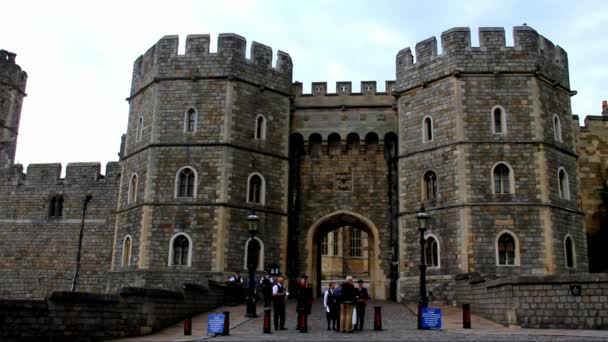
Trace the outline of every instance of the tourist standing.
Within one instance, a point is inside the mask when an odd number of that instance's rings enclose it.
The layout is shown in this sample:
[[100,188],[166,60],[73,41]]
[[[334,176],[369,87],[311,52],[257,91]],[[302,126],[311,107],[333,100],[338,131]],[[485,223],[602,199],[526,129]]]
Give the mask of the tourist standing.
[[366,303],[370,298],[367,290],[363,284],[363,280],[359,279],[358,282],[356,302],[356,324],[354,330],[362,331],[363,329],[365,315]]
[[339,307],[336,296],[334,290],[335,286],[333,282],[330,282],[328,288],[324,294],[324,301],[323,301],[326,313],[327,323],[327,330],[338,330],[337,322],[339,313]]
[[244,281],[241,275],[240,271],[236,271],[234,275],[229,278],[226,282],[228,286],[229,291],[238,304],[244,302]]
[[352,332],[353,330],[352,324],[353,306],[355,304],[357,292],[353,284],[352,276],[347,276],[344,283],[343,282],[341,286],[340,307],[340,332]]
[[284,286],[284,278],[279,277],[276,284],[272,287],[272,293],[274,316],[274,324],[275,330],[286,330],[285,325],[285,299],[289,294],[286,290]]

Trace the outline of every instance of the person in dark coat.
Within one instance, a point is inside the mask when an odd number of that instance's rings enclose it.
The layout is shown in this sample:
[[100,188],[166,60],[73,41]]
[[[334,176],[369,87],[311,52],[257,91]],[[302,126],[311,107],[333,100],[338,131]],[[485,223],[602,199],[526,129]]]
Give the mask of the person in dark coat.
[[338,330],[338,322],[337,324],[339,313],[339,306],[334,288],[335,286],[333,282],[330,282],[328,288],[324,294],[324,300],[323,302],[326,313],[327,323],[327,330]]
[[272,293],[274,316],[274,324],[275,330],[286,330],[285,325],[285,299],[289,294],[286,290],[284,286],[284,278],[280,277],[277,281],[277,284],[274,285],[272,289]]
[[354,330],[362,331],[365,317],[366,302],[370,299],[368,291],[363,284],[363,280],[358,280],[357,294],[356,301],[356,324]]
[[259,283],[259,287],[262,289],[262,293],[264,298],[264,306],[266,307],[270,307],[271,305],[273,294],[272,292],[274,283],[273,279],[269,276],[268,272],[264,271],[261,279]]
[[313,298],[313,292],[312,285],[308,281],[308,277],[305,275],[303,275],[298,286],[297,303],[296,308],[297,314],[297,330],[302,330],[303,325],[307,326],[308,317],[311,313]]
[[352,321],[353,307],[356,300],[357,292],[353,284],[352,276],[347,276],[345,282],[341,284],[340,305],[340,332],[353,332]]

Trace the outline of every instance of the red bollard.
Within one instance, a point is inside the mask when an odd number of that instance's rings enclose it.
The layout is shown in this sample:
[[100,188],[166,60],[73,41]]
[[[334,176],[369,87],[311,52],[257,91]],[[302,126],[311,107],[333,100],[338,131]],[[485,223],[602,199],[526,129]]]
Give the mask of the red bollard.
[[471,321],[470,308],[470,304],[463,304],[463,328],[466,329],[471,329]]
[[227,336],[229,335],[230,327],[230,322],[229,318],[230,316],[230,312],[228,311],[224,311],[223,313],[225,317],[224,322],[224,326],[223,331],[221,335],[223,336]]
[[266,334],[271,334],[271,309],[265,309],[264,312],[263,329],[263,333]]
[[300,332],[303,333],[307,333],[308,327],[308,319],[307,314],[305,310],[303,310],[300,316],[301,317],[300,326]]
[[184,324],[184,335],[186,336],[190,336],[192,333],[192,317],[189,317],[185,319]]
[[381,331],[382,329],[382,323],[381,310],[381,306],[374,306],[374,330],[377,331]]

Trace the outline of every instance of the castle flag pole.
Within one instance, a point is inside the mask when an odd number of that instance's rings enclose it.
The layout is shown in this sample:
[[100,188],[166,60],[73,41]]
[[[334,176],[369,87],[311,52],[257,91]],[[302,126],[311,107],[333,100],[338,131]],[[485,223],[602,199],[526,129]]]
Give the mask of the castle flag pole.
[[83,233],[86,213],[88,202],[92,199],[92,195],[87,194],[83,201],[82,217],[81,224],[79,234],[79,240],[78,245],[76,262],[74,274],[72,282],[71,291],[75,291],[76,285],[80,267],[81,251],[83,237]]

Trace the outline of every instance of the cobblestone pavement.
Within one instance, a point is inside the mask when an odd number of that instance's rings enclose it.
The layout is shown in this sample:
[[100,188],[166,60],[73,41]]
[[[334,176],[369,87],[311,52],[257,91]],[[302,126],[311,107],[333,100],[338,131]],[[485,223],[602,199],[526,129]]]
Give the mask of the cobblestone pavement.
[[[289,300],[287,310],[286,331],[273,331],[270,335],[262,333],[263,318],[249,319],[244,317],[245,309],[244,305],[224,307],[213,310],[214,312],[231,311],[231,336],[206,336],[207,313],[194,317],[192,336],[183,336],[183,322],[160,332],[151,335],[119,340],[133,342],[162,341],[315,341],[608,341],[608,331],[574,330],[507,328],[476,316],[472,316],[473,329],[464,330],[461,326],[461,313],[457,308],[443,307],[443,331],[416,330],[415,305],[406,306],[390,302],[372,302],[367,305],[365,331],[344,334],[326,330],[326,322],[323,308],[318,302],[314,304],[313,313],[309,321],[309,333],[301,333],[295,329],[295,303]],[[383,331],[373,331],[373,305],[382,305]],[[261,316],[262,310],[261,305],[258,309]]]

